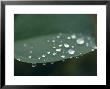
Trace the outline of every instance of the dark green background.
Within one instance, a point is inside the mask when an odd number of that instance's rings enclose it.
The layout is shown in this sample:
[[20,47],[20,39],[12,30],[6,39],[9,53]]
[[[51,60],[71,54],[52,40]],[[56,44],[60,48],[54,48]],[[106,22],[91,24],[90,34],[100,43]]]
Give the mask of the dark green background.
[[[97,21],[96,23],[97,16],[93,14],[93,15],[78,14],[74,15],[66,14],[56,14],[46,15],[38,14],[40,15],[32,14],[15,14],[14,17],[14,38],[15,42],[17,41],[35,37],[38,36],[53,34],[61,32],[66,33],[70,33],[74,31],[74,33],[81,33],[84,35],[89,34],[96,39],[97,29],[96,31]],[[49,63],[48,63],[44,66],[41,64],[36,64],[38,65],[34,68],[33,69],[32,64],[25,63],[14,60],[14,75],[17,76],[47,76],[45,75],[52,76],[96,76],[97,74],[97,50],[93,51],[95,52],[91,52],[82,56],[76,59],[76,58],[69,59],[63,62],[62,61],[56,62],[52,65]]]

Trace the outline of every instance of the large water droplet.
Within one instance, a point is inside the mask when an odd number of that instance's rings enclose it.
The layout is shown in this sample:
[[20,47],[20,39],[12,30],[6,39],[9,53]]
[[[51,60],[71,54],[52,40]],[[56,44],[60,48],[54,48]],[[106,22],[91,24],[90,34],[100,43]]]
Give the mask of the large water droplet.
[[74,54],[75,52],[75,50],[71,49],[69,49],[68,52],[70,54]]
[[78,43],[76,44],[84,44],[84,39],[82,38],[78,38],[76,42]]

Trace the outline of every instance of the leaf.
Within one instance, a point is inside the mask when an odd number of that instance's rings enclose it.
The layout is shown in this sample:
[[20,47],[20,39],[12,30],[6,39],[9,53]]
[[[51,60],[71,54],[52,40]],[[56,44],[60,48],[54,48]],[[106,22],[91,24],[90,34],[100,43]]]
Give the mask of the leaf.
[[96,32],[94,24],[92,20],[92,17],[88,15],[70,14],[29,14],[25,15],[27,14],[22,15],[16,14],[15,17],[15,33],[14,31],[15,37],[15,58],[20,61],[28,63],[36,64],[37,63],[41,63],[54,62],[59,61],[78,56],[83,55],[89,52],[94,51],[95,48],[96,50],[95,36],[91,35],[91,34]]

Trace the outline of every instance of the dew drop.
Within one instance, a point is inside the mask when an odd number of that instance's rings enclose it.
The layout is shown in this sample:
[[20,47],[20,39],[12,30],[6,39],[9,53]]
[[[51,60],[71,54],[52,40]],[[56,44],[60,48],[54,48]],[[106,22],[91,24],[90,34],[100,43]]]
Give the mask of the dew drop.
[[87,48],[89,45],[87,42],[86,44]]
[[44,63],[41,65],[45,66],[47,64]]
[[94,51],[96,49],[91,49],[91,51]]
[[32,51],[29,52],[32,53]]
[[70,54],[74,54],[76,52],[72,49],[69,49],[68,52]]
[[78,43],[76,44],[84,44],[84,39],[82,38],[78,38],[76,42]]
[[50,54],[50,52],[47,52],[47,54]]
[[24,48],[25,47],[28,45],[24,44]]
[[44,53],[42,56],[43,57],[45,57]]
[[57,38],[60,38],[60,36],[57,36]]
[[52,48],[57,48],[55,46]]
[[59,47],[62,47],[62,44],[60,44]]
[[55,56],[56,54],[54,51],[53,55]]
[[32,67],[36,67],[36,64],[32,64]]
[[66,43],[65,42],[64,47],[68,48],[69,46],[70,45]]
[[74,46],[70,46],[73,48],[74,48]]
[[41,59],[41,57],[37,58],[40,59]]
[[16,59],[19,61],[20,61],[20,58]]
[[71,37],[67,37],[67,39],[71,39]]
[[52,42],[55,42],[55,40],[52,40]]
[[57,52],[60,52],[62,50],[60,49],[56,49]]
[[72,39],[76,39],[76,35],[74,34],[72,35],[71,36]]
[[52,61],[51,64],[54,64]]
[[27,57],[31,59],[33,57],[31,56]]
[[65,55],[61,55],[62,58],[65,58]]
[[48,39],[47,42],[50,42]]

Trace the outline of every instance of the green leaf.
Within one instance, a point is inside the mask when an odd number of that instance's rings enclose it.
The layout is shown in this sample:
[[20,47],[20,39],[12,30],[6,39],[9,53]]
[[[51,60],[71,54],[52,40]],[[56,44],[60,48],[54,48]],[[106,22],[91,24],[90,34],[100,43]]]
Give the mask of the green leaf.
[[95,42],[96,38],[92,34],[96,32],[96,28],[91,15],[87,15],[81,14],[82,15],[76,14],[32,14],[16,14],[15,17],[15,33],[14,31],[15,37],[15,58],[20,61],[28,63],[36,64],[37,63],[41,63],[54,62],[59,61],[78,56],[83,55],[89,52],[94,51],[95,48],[96,50],[96,44]]

